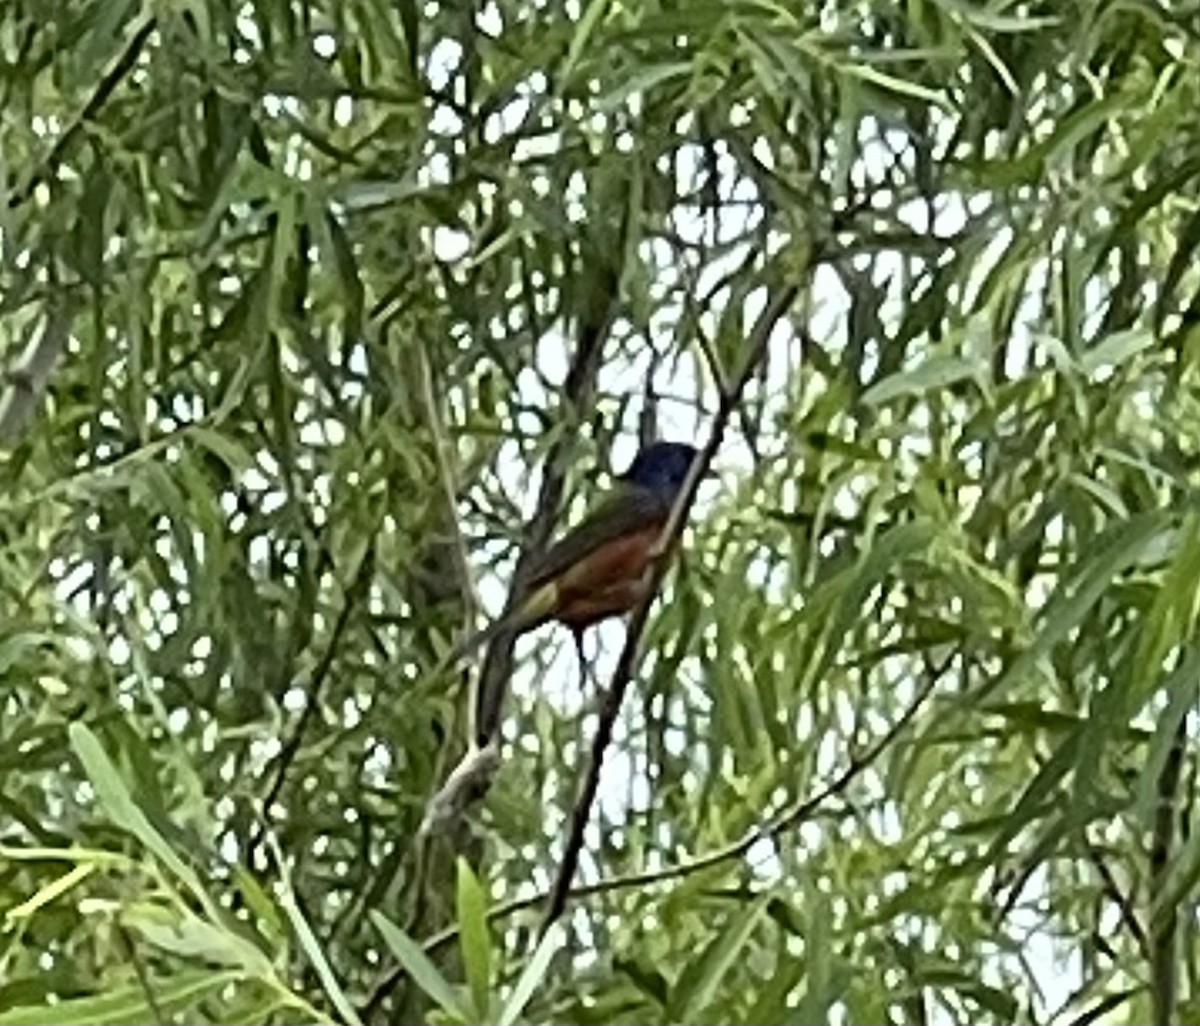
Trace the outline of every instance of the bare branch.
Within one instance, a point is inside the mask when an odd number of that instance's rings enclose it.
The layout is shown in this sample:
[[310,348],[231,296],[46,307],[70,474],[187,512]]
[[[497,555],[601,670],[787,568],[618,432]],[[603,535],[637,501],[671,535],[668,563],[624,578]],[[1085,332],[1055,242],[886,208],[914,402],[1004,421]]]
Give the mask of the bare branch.
[[1149,950],[1147,938],[1135,911],[1131,898],[1123,892],[1105,858],[1103,851],[1096,845],[1088,841],[1088,855],[1104,886],[1104,891],[1119,909],[1122,922],[1125,926],[1144,957],[1148,957]]
[[1158,800],[1149,855],[1150,867],[1149,899],[1153,910],[1149,923],[1150,943],[1149,961],[1151,1000],[1154,1022],[1167,1024],[1174,1021],[1178,985],[1176,952],[1178,925],[1177,907],[1174,903],[1160,904],[1170,860],[1175,844],[1175,823],[1177,798],[1187,737],[1187,717],[1182,717],[1173,743],[1158,777],[1157,788]]

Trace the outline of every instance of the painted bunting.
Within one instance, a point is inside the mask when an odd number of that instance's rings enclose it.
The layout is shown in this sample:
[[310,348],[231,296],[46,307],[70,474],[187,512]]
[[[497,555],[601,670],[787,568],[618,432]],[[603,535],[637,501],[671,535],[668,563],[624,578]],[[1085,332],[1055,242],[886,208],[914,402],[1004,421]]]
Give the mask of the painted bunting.
[[582,522],[555,543],[529,567],[522,595],[505,615],[464,641],[451,656],[455,662],[506,630],[518,635],[553,620],[563,624],[573,631],[577,645],[584,629],[605,619],[629,612],[646,594],[661,532],[698,451],[685,443],[655,442],[642,449],[611,491]]

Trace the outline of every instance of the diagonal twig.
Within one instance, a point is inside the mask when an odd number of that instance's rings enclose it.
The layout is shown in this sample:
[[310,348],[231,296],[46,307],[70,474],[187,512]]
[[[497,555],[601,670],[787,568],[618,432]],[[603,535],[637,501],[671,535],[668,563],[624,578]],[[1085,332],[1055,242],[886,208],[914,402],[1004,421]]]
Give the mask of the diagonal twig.
[[1159,774],[1156,788],[1158,801],[1153,824],[1150,852],[1150,896],[1152,910],[1149,925],[1150,995],[1155,1022],[1174,1022],[1178,995],[1178,952],[1179,910],[1176,901],[1160,901],[1164,896],[1169,865],[1176,846],[1176,820],[1179,801],[1179,788],[1188,736],[1186,715],[1180,721],[1166,760]]
[[1149,958],[1149,944],[1129,895],[1123,892],[1100,847],[1085,838],[1089,859],[1100,877],[1103,887],[1103,891],[1118,908],[1121,920],[1144,958]]

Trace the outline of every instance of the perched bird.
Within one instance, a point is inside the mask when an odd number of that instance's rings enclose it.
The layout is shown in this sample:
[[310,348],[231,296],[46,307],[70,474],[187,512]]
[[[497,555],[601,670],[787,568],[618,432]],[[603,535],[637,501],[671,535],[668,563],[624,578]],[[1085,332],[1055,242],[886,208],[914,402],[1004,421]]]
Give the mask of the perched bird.
[[584,629],[612,616],[628,613],[645,595],[662,530],[698,451],[685,443],[655,442],[641,450],[613,489],[579,525],[568,532],[530,565],[522,594],[507,613],[462,643],[451,656],[455,662],[502,633],[521,634],[554,620],[568,627],[573,632],[582,661],[581,639]]

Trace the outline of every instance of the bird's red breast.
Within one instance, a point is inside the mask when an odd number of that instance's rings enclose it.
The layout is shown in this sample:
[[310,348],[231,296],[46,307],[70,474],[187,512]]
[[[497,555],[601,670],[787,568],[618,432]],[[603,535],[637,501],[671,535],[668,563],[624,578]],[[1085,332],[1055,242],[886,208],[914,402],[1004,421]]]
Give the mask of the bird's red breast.
[[574,630],[580,630],[611,616],[627,613],[644,597],[651,577],[651,569],[662,527],[656,518],[654,522],[605,542],[569,567],[557,580],[558,603],[551,617]]

